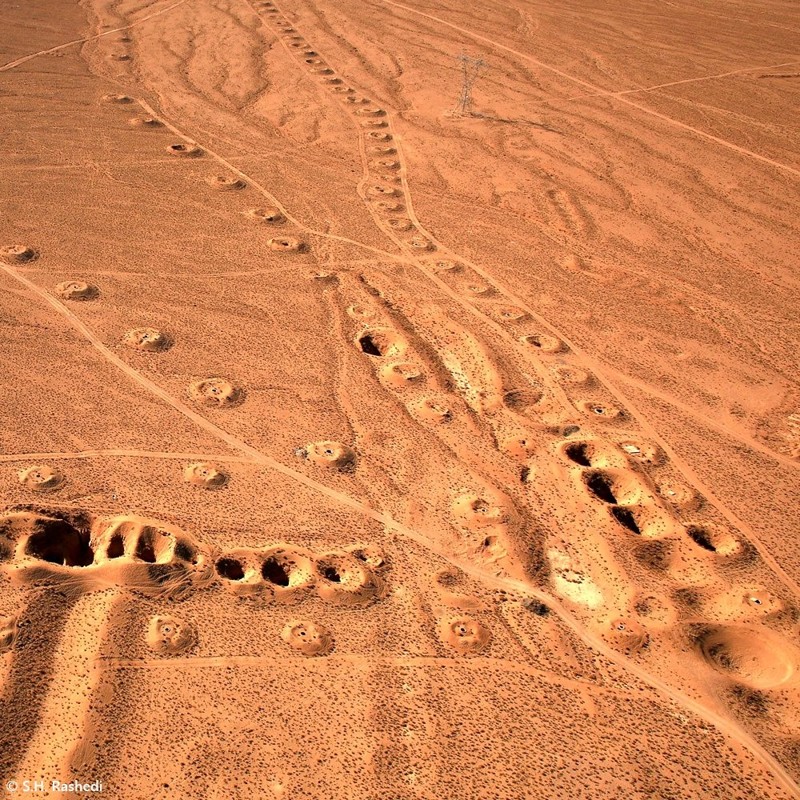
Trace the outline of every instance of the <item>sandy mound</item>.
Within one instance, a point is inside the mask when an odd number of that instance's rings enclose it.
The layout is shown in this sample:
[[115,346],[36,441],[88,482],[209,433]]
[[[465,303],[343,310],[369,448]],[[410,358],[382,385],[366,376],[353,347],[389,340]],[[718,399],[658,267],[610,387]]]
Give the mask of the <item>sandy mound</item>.
[[609,443],[599,439],[597,440],[572,440],[564,443],[561,448],[561,452],[567,460],[582,467],[589,468],[599,468],[620,465],[624,460],[617,449]]
[[471,530],[481,531],[489,528],[508,525],[513,519],[515,515],[513,506],[510,500],[498,492],[486,491],[482,493],[468,492],[457,497],[452,504],[452,511],[455,519],[462,525]]
[[0,519],[0,537],[13,552],[15,578],[27,583],[57,583],[71,590],[88,591],[114,586],[151,596],[179,598],[196,588],[206,585],[212,576],[207,560],[201,548],[182,530],[161,521],[130,515],[107,518],[96,517],[82,510],[10,512]]
[[489,645],[491,638],[489,630],[480,622],[474,618],[463,616],[441,619],[436,627],[441,641],[461,655],[477,654],[482,651]]
[[392,213],[404,211],[404,206],[402,203],[384,200],[379,200],[374,203],[374,207],[380,211],[386,213]]
[[431,241],[420,235],[413,236],[405,240],[405,244],[415,250],[422,251],[432,251],[436,249],[435,245]]
[[514,306],[498,306],[493,313],[497,318],[504,322],[514,323],[528,320],[530,316],[525,310]]
[[281,632],[281,637],[285,643],[305,656],[322,656],[332,652],[334,645],[333,636],[325,626],[308,621],[293,620],[287,623]]
[[451,422],[454,414],[444,398],[426,397],[412,403],[410,409],[413,414],[424,422],[436,424],[443,424]]
[[674,507],[683,511],[695,511],[702,507],[704,500],[698,492],[688,485],[671,482],[667,483],[661,484],[657,487],[658,494],[667,501]]
[[183,475],[186,482],[202,488],[212,490],[222,488],[227,484],[228,478],[227,474],[206,462],[196,462],[188,465],[185,469]]
[[364,106],[360,108],[356,109],[355,113],[360,116],[370,117],[374,118],[386,116],[386,111],[380,108]]
[[745,546],[742,540],[729,531],[723,528],[706,524],[693,524],[686,527],[685,532],[689,539],[701,549],[726,558],[743,555],[745,551]]
[[766,629],[731,625],[710,627],[700,633],[697,640],[704,658],[714,669],[739,682],[757,689],[771,689],[787,683],[795,674],[797,663],[797,655],[793,647],[776,634]]
[[272,208],[253,208],[243,212],[249,218],[258,222],[273,224],[284,222],[284,216],[278,209]]
[[259,550],[239,549],[224,554],[217,559],[215,565],[216,573],[229,589],[240,597],[265,601],[301,601],[313,586],[322,600],[345,606],[362,606],[373,602],[383,595],[383,582],[374,572],[386,567],[384,554],[378,549],[371,546],[356,545],[341,551],[332,551],[317,557],[305,550],[287,545],[276,545]]
[[619,445],[623,452],[633,461],[650,466],[658,466],[665,462],[665,455],[659,446],[653,443],[637,440],[627,440],[620,441]]
[[577,404],[578,409],[584,413],[590,416],[598,417],[609,420],[615,420],[623,418],[625,415],[623,410],[613,405],[591,400],[584,400]]
[[94,285],[79,281],[67,281],[59,284],[55,287],[56,294],[63,299],[77,301],[82,301],[94,299],[99,295],[99,289]]
[[458,273],[463,271],[463,265],[456,261],[450,260],[438,260],[433,264],[433,268],[436,272],[440,272],[450,274]]
[[193,382],[189,388],[189,396],[197,403],[203,406],[225,408],[240,404],[244,399],[244,391],[225,378],[217,377],[212,377]]
[[366,545],[354,545],[344,548],[345,552],[350,554],[358,560],[362,562],[372,570],[376,571],[384,569],[387,565],[387,557],[383,550],[375,545],[368,544]]
[[121,515],[112,518],[100,526],[101,532],[93,540],[97,563],[104,563],[122,559],[127,559],[152,564],[175,564],[180,562],[197,567],[204,567],[206,559],[199,546],[184,532],[178,528],[167,523],[134,515]]
[[477,298],[484,299],[490,297],[497,292],[493,286],[486,284],[470,284],[466,286],[466,292],[470,295]]
[[170,348],[172,344],[171,338],[163,332],[152,328],[137,328],[126,332],[122,338],[123,344],[129,348],[144,352],[162,352]]
[[174,551],[175,541],[173,537],[164,537],[163,541],[154,535],[154,528],[134,518],[120,518],[110,525],[96,543],[96,549],[100,557],[110,561],[121,558],[132,557],[148,563],[164,562],[169,560]]
[[325,440],[306,445],[302,450],[304,457],[317,466],[343,472],[349,472],[355,469],[357,457],[355,452],[351,447],[336,441]]
[[250,549],[240,548],[226,553],[215,560],[214,567],[215,573],[227,589],[237,597],[252,602],[262,604],[271,602],[275,597],[271,584],[264,580],[262,572],[263,553]]
[[678,524],[671,515],[658,506],[643,504],[627,506],[611,506],[609,512],[614,520],[627,530],[646,539],[657,539],[673,535],[678,532]]
[[221,191],[240,190],[246,187],[246,182],[238,178],[231,176],[214,175],[205,179],[205,182],[214,189]]
[[21,244],[13,244],[0,247],[0,260],[8,264],[22,264],[30,262],[38,258],[38,254],[36,250],[29,246]]
[[356,342],[363,353],[376,357],[389,357],[401,355],[407,348],[407,344],[396,331],[386,328],[366,329],[356,337]]
[[604,634],[604,638],[616,648],[630,654],[639,652],[647,647],[649,643],[649,635],[644,627],[638,621],[628,618],[616,618],[610,621]]
[[502,440],[499,444],[500,449],[505,453],[521,463],[527,462],[534,453],[536,449],[536,444],[532,439],[524,434],[509,437]]
[[315,574],[312,555],[304,550],[286,545],[278,545],[263,551],[260,571],[262,579],[269,585],[277,600],[294,600],[301,596],[315,584]]
[[380,377],[390,387],[396,389],[404,389],[414,385],[422,384],[425,380],[425,375],[420,366],[410,362],[398,362],[383,366],[380,371]]
[[634,605],[634,609],[637,614],[647,620],[649,626],[663,628],[672,626],[675,622],[677,618],[677,612],[673,603],[668,599],[660,595],[648,594],[643,593],[637,597]]
[[547,334],[535,333],[520,337],[521,342],[534,348],[544,353],[559,353],[565,349],[564,344],[557,338]]
[[317,594],[325,601],[348,606],[361,606],[370,604],[382,596],[384,589],[383,583],[379,577],[375,575],[365,562],[357,558],[355,554],[344,551],[332,551],[322,555],[315,561],[316,583]]
[[75,512],[23,510],[10,512],[0,517],[0,537],[3,541],[2,551],[6,559],[12,559],[19,564],[28,561],[37,561],[69,567],[86,566],[93,562],[94,552],[91,546],[91,521],[88,516]]
[[13,649],[17,633],[17,618],[12,616],[0,618],[0,655],[1,655]]
[[18,474],[19,482],[27,489],[34,492],[44,493],[54,491],[60,488],[64,482],[64,475],[57,469],[44,465],[37,465],[21,470]]
[[[563,385],[575,387],[584,387],[592,385],[595,381],[594,377],[587,371],[581,368],[571,365],[559,364],[553,367],[553,371],[557,380]],[[598,408],[602,407],[596,404]]]
[[305,244],[296,238],[286,237],[276,237],[268,240],[267,245],[273,250],[281,252],[302,252],[305,248]]
[[181,653],[189,649],[196,642],[196,635],[192,625],[170,616],[154,616],[147,627],[146,642],[151,649],[158,653],[171,655]]
[[751,609],[761,615],[768,616],[780,613],[786,609],[786,604],[781,598],[765,589],[761,588],[751,589],[744,592],[741,599],[747,608]]
[[346,310],[348,315],[354,319],[363,320],[368,320],[374,318],[377,312],[372,308],[358,304],[349,305]]
[[643,489],[638,478],[634,473],[619,469],[591,469],[583,473],[582,477],[585,485],[590,494],[605,503],[617,505],[632,505],[640,501],[643,495]]
[[782,598],[762,586],[735,586],[730,589],[717,595],[709,605],[709,618],[720,621],[735,621],[780,616],[788,607]]
[[163,123],[158,119],[151,117],[134,117],[129,120],[129,124],[134,127],[138,127],[146,129],[155,129],[163,127]]
[[114,94],[110,93],[102,96],[102,100],[108,103],[124,105],[130,104],[134,102],[133,98],[124,94]]
[[513,389],[504,393],[502,397],[502,403],[508,409],[518,414],[525,416],[538,416],[539,412],[539,408],[544,396],[542,391],[538,389]]
[[166,147],[167,152],[174,156],[185,157],[200,157],[203,153],[202,149],[196,146],[185,143],[174,143]]
[[373,184],[368,189],[368,194],[369,194],[375,197],[398,197],[401,193],[401,191],[395,187],[381,184]]
[[[400,162],[394,159],[385,158],[383,159],[376,159],[371,162],[371,167],[374,169],[391,171],[400,170],[401,166]],[[391,150],[393,148],[386,148]]]

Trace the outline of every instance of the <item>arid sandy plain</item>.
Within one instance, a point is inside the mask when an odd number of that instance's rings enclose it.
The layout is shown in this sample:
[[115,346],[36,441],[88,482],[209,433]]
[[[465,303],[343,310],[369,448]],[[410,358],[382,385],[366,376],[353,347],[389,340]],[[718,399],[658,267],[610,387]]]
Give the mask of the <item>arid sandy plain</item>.
[[[800,387],[798,383],[800,210],[800,16],[795,0],[473,0],[9,0],[0,4],[0,668],[0,772],[7,797],[20,797],[24,780],[48,783],[36,796],[99,796],[52,788],[51,781],[103,782],[103,798],[461,800],[800,797]],[[485,62],[470,114],[456,114],[462,54]]]

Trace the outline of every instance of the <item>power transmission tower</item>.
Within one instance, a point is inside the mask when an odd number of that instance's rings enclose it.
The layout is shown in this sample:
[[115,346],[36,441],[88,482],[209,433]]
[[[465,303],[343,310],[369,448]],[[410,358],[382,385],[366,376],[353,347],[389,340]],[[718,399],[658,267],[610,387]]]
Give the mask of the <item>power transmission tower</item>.
[[456,58],[460,64],[462,76],[462,83],[460,95],[456,110],[462,114],[470,114],[472,109],[472,89],[477,80],[487,72],[488,66],[484,60],[480,58],[471,57],[462,53]]

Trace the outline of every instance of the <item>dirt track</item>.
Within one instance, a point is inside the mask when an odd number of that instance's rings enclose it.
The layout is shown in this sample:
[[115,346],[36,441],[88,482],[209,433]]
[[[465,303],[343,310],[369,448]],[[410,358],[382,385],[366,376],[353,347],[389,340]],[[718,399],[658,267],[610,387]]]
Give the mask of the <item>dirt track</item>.
[[[93,0],[80,6],[38,0],[29,8],[0,11],[0,103],[4,120],[0,276],[6,379],[0,447],[0,641],[3,655],[1,761],[4,780],[102,780],[110,797],[696,797],[797,797],[798,790],[798,500],[800,496],[797,361],[798,130],[790,125],[800,62],[790,6],[777,1],[755,14],[742,2],[720,13],[700,2],[542,6],[349,0],[345,4],[227,0],[140,3]],[[474,114],[453,114],[460,52],[483,58],[490,68],[476,84]]]

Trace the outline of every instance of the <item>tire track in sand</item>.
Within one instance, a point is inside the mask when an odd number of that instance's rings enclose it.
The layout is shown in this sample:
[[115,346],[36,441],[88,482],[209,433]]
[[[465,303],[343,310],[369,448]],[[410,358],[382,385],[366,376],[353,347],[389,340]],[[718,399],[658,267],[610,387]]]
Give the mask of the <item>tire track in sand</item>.
[[200,148],[215,160],[235,174],[272,203],[284,216],[287,220],[293,224],[300,230],[307,234],[345,243],[364,249],[386,259],[398,262],[405,263],[405,259],[400,256],[349,238],[316,230],[306,225],[292,215],[282,203],[262,185],[249,175],[238,168],[225,158],[202,143],[185,134],[167,119],[164,115],[157,112],[144,100],[137,98],[136,101],[150,117],[160,120],[166,128],[189,145]]
[[[519,344],[509,332],[488,315],[468,302],[433,271],[408,240],[400,237],[379,214],[367,191],[367,185],[374,180],[381,180],[380,175],[376,178],[371,174],[366,138],[371,131],[360,126],[352,116],[348,115],[351,125],[357,133],[363,168],[357,191],[378,228],[406,255],[395,259],[419,271],[451,299],[485,324],[497,335],[519,351]],[[385,142],[397,149],[397,175],[400,181],[399,189],[402,196],[397,199],[405,202],[410,224],[441,250],[447,250],[426,231],[413,211],[407,176],[407,169],[400,145],[401,139],[395,131],[390,112],[379,109],[385,114],[380,118],[384,127],[377,129],[388,138]],[[543,385],[567,408],[571,407],[566,394],[547,368],[536,359],[529,359]],[[291,51],[284,40],[280,38],[279,43],[295,61],[297,55]],[[321,95],[329,99],[329,95],[320,84],[314,83]],[[264,23],[262,16],[252,5],[249,0],[244,1]],[[273,2],[270,7],[285,17],[278,6]]]
[[[461,26],[393,0],[378,0],[379,3],[399,8],[450,28],[470,37],[516,56],[573,83],[580,85],[593,93],[601,93],[603,89],[567,73],[534,57]],[[800,170],[752,151],[635,102],[620,94],[612,94],[610,97],[653,117],[745,156],[800,178]]]
[[209,433],[219,438],[233,448],[246,454],[253,463],[265,465],[321,494],[382,524],[387,532],[407,537],[484,584],[504,589],[522,597],[539,599],[549,605],[583,642],[596,650],[618,666],[631,673],[663,695],[702,718],[749,750],[755,758],[771,771],[781,786],[794,796],[800,797],[800,790],[785,770],[768,752],[740,728],[647,672],[629,660],[616,653],[597,636],[580,624],[555,597],[516,579],[495,577],[468,563],[452,556],[420,533],[398,522],[389,515],[371,508],[346,494],[330,488],[282,464],[228,433],[200,415],[124,362],[105,346],[99,338],[74,314],[55,298],[7,265],[0,263],[0,269],[48,304],[82,334],[101,355],[129,378]]
[[774,65],[741,68],[721,73],[677,80],[656,85],[617,91],[605,90],[590,94],[577,95],[566,99],[571,101],[595,97],[617,97],[630,94],[648,92],[680,85],[714,80],[746,73],[795,66],[800,62],[796,61],[792,61]]
[[5,463],[19,461],[72,460],[109,457],[128,458],[141,458],[187,460],[213,460],[234,463],[252,463],[252,459],[244,456],[234,456],[222,454],[192,453],[119,449],[102,449],[70,452],[32,453],[12,453],[0,455],[0,463]]
[[555,598],[520,581],[493,577],[469,564],[463,564],[444,553],[424,536],[345,494],[331,489],[263,454],[212,423],[175,398],[117,358],[85,324],[61,303],[10,267],[2,265],[3,270],[33,293],[46,301],[89,341],[101,355],[139,385],[155,395],[199,426],[249,457],[253,462],[266,465],[316,491],[321,493],[382,523],[389,532],[394,532],[410,538],[481,581],[509,589],[523,596],[536,597],[547,602],[582,639],[619,665],[683,706],[690,709],[747,747],[765,766],[769,767],[779,782],[794,795],[798,789],[785,772],[769,754],[736,727],[684,695],[659,681],[615,653],[600,640],[582,627]]
[[[402,189],[402,197],[406,207],[406,214],[414,226],[436,247],[440,254],[453,257],[472,268],[486,281],[509,300],[531,315],[533,319],[559,337],[573,352],[578,362],[591,370],[616,400],[630,411],[631,415],[651,438],[658,443],[684,477],[711,502],[732,525],[745,533],[775,574],[799,596],[800,585],[782,568],[750,526],[725,506],[710,488],[655,430],[645,417],[603,372],[600,363],[579,349],[559,330],[476,264],[451,251],[426,230],[414,211],[407,173],[406,161],[402,153],[402,141],[394,131],[391,116],[388,112],[385,116],[385,130],[396,150]],[[467,311],[481,320],[495,332],[518,348],[518,342],[498,323],[451,288],[429,268],[425,260],[419,257],[408,244],[385,226],[374,210],[364,190],[364,181],[370,176],[363,130],[354,122],[359,134],[359,142],[364,164],[364,176],[359,185],[359,194],[367,205],[377,224],[386,235],[407,253],[406,263],[413,266]],[[536,359],[530,359],[543,382],[565,407],[573,407],[564,390],[553,378],[545,366]],[[391,0],[381,0],[403,8],[408,8]],[[451,27],[455,26],[437,18],[431,18]],[[415,12],[427,17],[423,12]]]
[[[775,573],[799,594],[797,586],[779,566],[749,527],[733,515],[686,464],[677,458],[674,452],[657,436],[652,428],[626,398],[602,376],[596,365],[593,370],[603,384],[621,403],[631,411],[632,415],[651,436],[662,444],[664,450],[671,458],[674,465],[699,489],[713,502],[728,520],[746,533]],[[396,150],[406,212],[413,225],[439,249],[442,255],[450,255],[471,266],[483,277],[548,329],[561,335],[553,326],[498,284],[479,267],[447,249],[426,230],[414,212],[401,143],[393,129],[390,115],[386,114],[384,128]],[[797,788],[790,777],[775,759],[734,722],[723,717],[713,715],[712,723],[721,731],[731,736],[753,752],[758,749],[759,758],[765,763],[792,794],[797,793]],[[615,657],[608,648],[602,647],[603,643],[588,630],[568,617],[568,612],[562,608],[560,615],[569,624],[584,643],[599,649],[621,667],[630,668],[638,677],[676,700],[683,695],[627,660]],[[428,270],[426,262],[415,254],[412,249],[391,230],[387,230],[378,216],[373,212],[373,218],[388,237],[409,254],[409,261],[467,311],[485,319],[495,331],[498,326],[477,308],[454,292],[434,274]],[[359,184],[359,194],[372,212],[372,207],[363,189],[370,176],[364,133],[356,124],[364,169],[362,180]],[[683,706],[705,717],[707,709],[691,700]],[[564,336],[560,338],[571,348],[577,357],[582,356]],[[424,546],[431,550],[430,543],[423,542]],[[478,575],[479,579],[485,582],[486,576]],[[507,337],[506,332],[501,328],[500,333]]]
[[120,27],[98,34],[80,39],[73,40],[69,42],[24,56],[0,66],[0,73],[12,69],[40,56],[51,54],[75,45],[81,44],[101,38],[118,32],[127,30],[168,12],[173,9],[189,1],[187,0],[180,0],[167,7],[151,14],[141,19],[124,26]]

